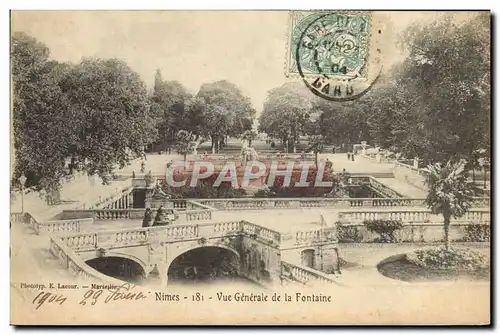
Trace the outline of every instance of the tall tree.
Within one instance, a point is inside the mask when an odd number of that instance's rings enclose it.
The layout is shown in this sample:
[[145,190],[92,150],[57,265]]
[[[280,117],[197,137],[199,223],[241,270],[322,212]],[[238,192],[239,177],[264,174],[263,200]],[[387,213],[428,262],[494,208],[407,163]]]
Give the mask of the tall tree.
[[202,85],[196,97],[201,109],[204,120],[205,133],[211,137],[212,141],[212,150],[217,152],[220,148],[221,144],[224,140],[225,136],[230,136],[238,135],[246,130],[251,129],[255,112],[248,97],[244,96],[240,89],[234,83],[223,80],[207,84]]
[[456,20],[453,14],[448,14],[442,18],[428,25],[414,24],[404,33],[401,46],[408,52],[408,56],[395,73],[394,86],[401,88],[399,94],[404,99],[395,98],[401,102],[395,111],[394,130],[403,145],[403,151],[411,153],[429,162],[445,162],[451,159],[467,159],[471,165],[475,151],[482,149],[489,150],[490,134],[489,123],[490,119],[490,18],[488,13],[476,14],[464,23]]
[[131,158],[130,151],[136,154],[140,154],[144,147],[156,139],[157,133],[153,118],[149,115],[150,105],[145,85],[137,74],[124,62],[114,59],[95,59],[87,58],[77,65],[73,67],[63,83],[64,92],[71,103],[72,118],[68,118],[68,126],[74,130],[66,141],[71,145],[70,154],[81,168],[91,174],[98,174],[105,182],[116,166],[124,167]]
[[190,120],[186,106],[186,102],[191,99],[191,95],[183,85],[176,81],[163,81],[161,71],[157,70],[155,77],[155,83],[153,91],[152,100],[158,110],[157,119],[159,137],[158,142],[163,148],[169,143],[175,142],[175,136],[179,130],[184,129],[192,131],[196,125],[190,126]]
[[295,82],[285,84],[280,87],[270,90],[264,105],[264,107],[259,119],[259,130],[266,133],[272,137],[280,139],[287,144],[288,151],[294,152],[296,143],[303,132],[312,108],[312,94],[300,83]]
[[67,139],[71,136],[72,129],[68,127],[67,120],[69,116],[69,102],[63,94],[59,84],[69,69],[67,65],[48,60],[50,50],[42,43],[22,32],[15,32],[12,37],[11,53],[13,88],[13,112],[15,157],[14,186],[18,177],[24,173],[27,178],[26,186],[49,191],[57,190],[60,186],[61,179],[66,175],[65,165],[68,149]]

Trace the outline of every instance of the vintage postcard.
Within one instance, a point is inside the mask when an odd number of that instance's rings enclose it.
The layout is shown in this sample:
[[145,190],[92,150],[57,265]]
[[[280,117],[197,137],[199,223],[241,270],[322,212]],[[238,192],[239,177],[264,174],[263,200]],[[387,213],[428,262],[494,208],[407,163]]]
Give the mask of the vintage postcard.
[[116,11],[12,11],[10,49],[11,71],[11,185],[10,194],[11,324],[21,325],[489,325],[491,280],[490,243],[490,34],[491,12],[347,11],[332,10],[288,11]]

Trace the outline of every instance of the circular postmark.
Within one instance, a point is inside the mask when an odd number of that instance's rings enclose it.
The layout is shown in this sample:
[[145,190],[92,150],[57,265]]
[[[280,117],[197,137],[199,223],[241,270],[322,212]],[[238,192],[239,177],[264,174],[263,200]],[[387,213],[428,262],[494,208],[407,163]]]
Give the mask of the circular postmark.
[[[347,101],[357,99],[368,91],[376,82],[381,72],[380,56],[370,59],[371,46],[370,42],[371,32],[373,28],[370,13],[353,13],[319,12],[304,16],[297,21],[292,33],[292,51],[296,70],[303,80],[304,84],[316,95],[331,101]],[[375,49],[380,53],[380,48]]]

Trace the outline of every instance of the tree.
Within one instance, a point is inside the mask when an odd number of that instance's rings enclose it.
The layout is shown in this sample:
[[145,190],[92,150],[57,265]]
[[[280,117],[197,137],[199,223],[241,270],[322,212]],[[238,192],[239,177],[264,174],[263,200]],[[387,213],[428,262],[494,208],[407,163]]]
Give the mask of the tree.
[[[430,24],[424,25],[415,23],[404,33],[401,43],[402,49],[408,53],[407,58],[393,70],[393,79],[388,92],[391,96],[386,103],[379,104],[379,108],[391,110],[389,115],[383,117],[393,118],[392,132],[404,153],[417,156],[427,162],[445,162],[454,157],[465,158],[469,164],[468,168],[475,164],[473,153],[479,149],[489,149],[490,133],[489,125],[490,105],[490,20],[489,13],[474,13],[470,20],[459,22],[453,14],[447,14]],[[377,123],[372,118],[372,124]]]
[[296,143],[303,132],[312,108],[312,96],[302,83],[293,82],[284,84],[280,87],[270,90],[264,105],[264,107],[259,119],[259,131],[264,132],[273,137],[280,139],[287,144],[287,150],[294,152]]
[[324,139],[322,135],[312,135],[308,137],[308,142],[309,146],[308,151],[313,151],[315,155],[315,165],[317,169],[318,167],[318,154],[324,151],[325,146]]
[[157,133],[154,120],[150,114],[150,105],[145,85],[137,74],[125,62],[115,59],[97,59],[87,58],[72,68],[62,85],[63,91],[71,103],[71,112],[73,117],[67,119],[67,126],[72,129],[71,135],[65,141],[70,144],[69,154],[79,166],[90,174],[98,174],[105,183],[117,164],[121,169],[131,160],[130,152],[136,155],[140,154],[145,146],[157,139]]
[[67,157],[68,145],[66,139],[72,136],[72,129],[68,126],[67,121],[71,116],[69,102],[62,92],[60,86],[69,68],[68,64],[63,64],[53,61],[48,61],[49,49],[42,43],[22,32],[15,32],[12,37],[11,55],[12,67],[13,95],[14,144],[15,152],[15,169],[13,177],[13,185],[15,186],[20,175],[24,173],[27,178],[26,187],[33,187],[38,190],[44,189],[49,192],[57,191],[60,187],[62,179],[66,176],[65,162]]
[[196,97],[197,101],[196,107],[202,111],[204,131],[205,134],[211,137],[212,141],[212,151],[217,153],[225,137],[229,135],[238,135],[248,129],[251,129],[255,112],[248,97],[244,96],[238,87],[232,83],[224,80],[202,85]]
[[473,186],[467,181],[468,177],[465,168],[465,160],[458,161],[448,161],[443,167],[439,162],[428,166],[429,173],[427,177],[426,183],[429,189],[429,192],[426,199],[426,203],[433,213],[443,215],[444,223],[444,236],[445,248],[449,250],[449,232],[451,217],[457,218],[463,216],[472,205]]
[[155,83],[153,91],[152,100],[156,105],[158,112],[156,115],[159,135],[158,142],[160,146],[165,147],[169,142],[173,142],[175,135],[180,129],[193,130],[196,125],[190,125],[189,109],[185,107],[187,103],[192,97],[185,87],[178,81],[163,81],[160,69],[157,69],[155,77]]
[[187,155],[193,151],[195,138],[192,133],[185,130],[180,130],[176,135],[176,142],[175,147],[178,154],[183,155],[185,161],[186,161]]

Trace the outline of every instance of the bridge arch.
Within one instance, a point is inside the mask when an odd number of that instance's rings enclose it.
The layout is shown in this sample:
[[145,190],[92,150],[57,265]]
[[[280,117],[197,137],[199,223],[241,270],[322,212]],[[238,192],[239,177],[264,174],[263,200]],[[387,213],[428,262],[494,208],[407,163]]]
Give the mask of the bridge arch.
[[300,256],[301,256],[301,265],[312,268],[316,268],[315,267],[316,250],[312,248],[302,249]]
[[202,245],[190,246],[177,250],[167,263],[166,267],[169,284],[178,280],[195,277],[207,279],[212,273],[225,273],[226,275],[235,276],[239,275],[240,271],[241,257],[237,250],[229,246],[216,243],[208,243]]
[[83,258],[86,264],[105,275],[129,282],[138,283],[145,279],[147,275],[147,265],[139,258],[133,255],[108,251],[102,258],[95,255],[89,255]]

